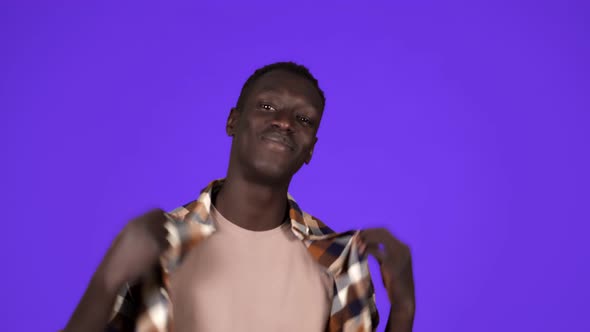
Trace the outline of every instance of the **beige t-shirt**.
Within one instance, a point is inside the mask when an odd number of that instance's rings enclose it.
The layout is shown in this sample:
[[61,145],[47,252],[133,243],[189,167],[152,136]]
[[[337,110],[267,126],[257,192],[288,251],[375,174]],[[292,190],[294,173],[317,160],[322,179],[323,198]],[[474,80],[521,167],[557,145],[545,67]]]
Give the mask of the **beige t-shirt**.
[[283,331],[324,331],[330,314],[329,310],[332,293],[333,280],[308,252],[304,245],[292,232],[288,222],[277,228],[268,231],[256,232],[243,229],[224,218],[213,206],[211,216],[218,230],[209,238],[190,251],[179,268],[172,273],[170,279],[170,294],[175,322],[175,332],[192,331],[202,332],[245,331],[270,332]]

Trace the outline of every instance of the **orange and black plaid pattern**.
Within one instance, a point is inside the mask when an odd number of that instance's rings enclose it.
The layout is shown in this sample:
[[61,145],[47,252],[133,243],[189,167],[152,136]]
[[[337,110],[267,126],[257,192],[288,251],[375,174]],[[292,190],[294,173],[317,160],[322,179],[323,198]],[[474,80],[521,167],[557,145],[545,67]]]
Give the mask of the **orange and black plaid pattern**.
[[[189,250],[215,232],[215,227],[210,217],[212,193],[221,187],[223,180],[217,180],[210,183],[201,193],[198,199],[174,210],[167,214],[168,220],[166,226],[170,247],[161,257],[159,266],[151,275],[135,285],[122,290],[116,301],[113,316],[107,327],[107,331],[118,332],[128,331],[147,332],[169,332],[174,330],[173,312],[168,293],[169,282],[168,277],[171,272],[182,263],[183,258]],[[359,251],[353,239],[359,232],[335,233],[319,220],[301,210],[293,198],[289,196],[291,230],[301,240],[318,263],[325,267],[333,278],[333,296],[327,330],[331,332],[342,331],[368,332],[375,330],[378,323],[378,315],[375,304],[374,292],[366,257],[359,256]]]

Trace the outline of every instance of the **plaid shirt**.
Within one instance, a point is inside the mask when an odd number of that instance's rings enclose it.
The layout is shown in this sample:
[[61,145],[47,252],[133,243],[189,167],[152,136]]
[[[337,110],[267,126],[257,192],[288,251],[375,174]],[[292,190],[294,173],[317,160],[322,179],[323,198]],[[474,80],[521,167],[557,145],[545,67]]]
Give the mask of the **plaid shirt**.
[[[183,257],[193,248],[215,232],[215,227],[210,217],[212,194],[221,187],[223,180],[212,181],[201,193],[198,199],[174,210],[167,215],[168,219],[166,226],[170,247],[160,258],[160,263],[151,275],[132,287],[126,286],[117,297],[112,318],[107,327],[107,331],[120,332],[126,331],[155,332],[173,331],[173,312],[168,294],[169,284],[169,274],[182,263]],[[346,331],[365,332],[374,331],[378,323],[378,315],[375,304],[374,293],[366,257],[360,257],[357,245],[352,239],[359,233],[352,231],[337,234],[317,219],[301,210],[293,198],[288,195],[289,213],[292,232],[303,242],[309,253],[321,266],[325,267],[334,280],[330,314],[326,331]]]

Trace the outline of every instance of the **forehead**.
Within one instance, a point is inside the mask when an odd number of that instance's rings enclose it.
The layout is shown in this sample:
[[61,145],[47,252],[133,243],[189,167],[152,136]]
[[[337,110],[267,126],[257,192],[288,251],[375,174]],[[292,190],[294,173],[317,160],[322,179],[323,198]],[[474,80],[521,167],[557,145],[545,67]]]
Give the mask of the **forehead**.
[[284,93],[305,101],[319,110],[322,110],[322,101],[319,92],[311,81],[301,75],[284,70],[274,70],[260,76],[250,88],[248,95],[253,96],[268,92]]

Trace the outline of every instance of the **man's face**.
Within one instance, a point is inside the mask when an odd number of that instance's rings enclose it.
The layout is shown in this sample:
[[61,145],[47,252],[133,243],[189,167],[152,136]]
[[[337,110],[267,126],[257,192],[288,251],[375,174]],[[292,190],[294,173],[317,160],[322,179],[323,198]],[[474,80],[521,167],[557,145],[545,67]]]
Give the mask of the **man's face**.
[[277,182],[290,181],[291,177],[298,171],[304,162],[309,164],[317,138],[316,135],[322,115],[322,101],[318,91],[310,81],[299,75],[283,70],[274,70],[263,75],[251,86],[244,100],[242,109],[232,109],[227,123],[226,130],[233,138],[231,156],[232,162],[248,177],[255,177],[257,181]]

